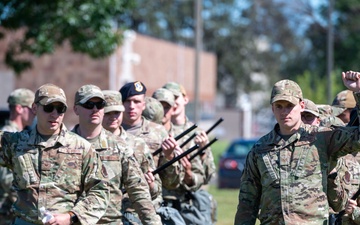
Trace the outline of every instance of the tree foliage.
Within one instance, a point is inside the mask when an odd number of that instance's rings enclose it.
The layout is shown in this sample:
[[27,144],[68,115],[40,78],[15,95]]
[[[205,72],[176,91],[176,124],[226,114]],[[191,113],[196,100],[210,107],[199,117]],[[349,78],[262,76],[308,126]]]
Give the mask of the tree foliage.
[[122,35],[120,32],[115,32],[114,19],[117,15],[122,14],[124,10],[133,6],[130,0],[85,0],[81,1],[71,0],[53,0],[49,1],[17,0],[2,0],[0,3],[0,26],[6,29],[1,33],[0,37],[6,36],[6,31],[23,29],[24,33],[23,37],[18,40],[14,40],[8,47],[5,59],[6,64],[13,69],[18,74],[31,67],[31,61],[23,57],[26,53],[38,56],[49,53],[53,53],[56,47],[61,45],[67,40],[75,52],[85,53],[95,58],[99,58],[110,55],[116,48],[121,41]]

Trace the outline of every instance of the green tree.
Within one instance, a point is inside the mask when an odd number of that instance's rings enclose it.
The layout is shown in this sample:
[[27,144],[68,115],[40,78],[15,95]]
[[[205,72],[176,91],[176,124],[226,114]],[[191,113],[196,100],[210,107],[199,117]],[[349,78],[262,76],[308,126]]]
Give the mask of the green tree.
[[7,50],[5,59],[5,63],[10,67],[18,74],[31,67],[31,61],[23,56],[29,54],[39,56],[49,53],[53,53],[56,47],[61,45],[67,40],[75,52],[85,53],[95,58],[99,58],[107,56],[111,54],[122,40],[122,36],[121,32],[114,31],[116,27],[113,19],[120,14],[126,9],[133,7],[132,0],[81,0],[83,1],[69,0],[35,1],[31,0],[2,0],[0,3],[0,26],[5,29],[1,32],[0,37],[4,37],[9,30],[21,30],[25,33],[21,39],[12,41]]

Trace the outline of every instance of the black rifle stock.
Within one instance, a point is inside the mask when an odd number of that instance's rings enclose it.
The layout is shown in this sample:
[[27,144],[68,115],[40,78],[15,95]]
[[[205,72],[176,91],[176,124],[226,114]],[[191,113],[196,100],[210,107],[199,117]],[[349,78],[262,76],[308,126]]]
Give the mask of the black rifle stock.
[[[223,121],[223,118],[220,118],[215,124],[206,131],[206,134],[208,134],[217,126]],[[184,141],[180,146],[180,148],[184,147],[189,141],[196,137],[196,133],[194,133],[194,134]]]
[[[174,138],[177,141],[178,140],[193,130],[198,126],[195,124],[193,125],[189,128],[183,132],[179,134],[179,135]],[[160,148],[153,152],[152,155],[155,156],[161,152],[162,150],[161,146]]]
[[[190,161],[197,156],[203,153],[206,149],[205,147],[204,149],[205,145],[204,147],[200,149],[194,154],[189,158],[189,162]],[[215,138],[206,145],[209,146],[211,145],[219,139]]]
[[153,175],[158,174],[158,173],[174,163],[184,157],[192,152],[198,148],[199,148],[199,145],[195,144],[197,145],[195,145],[189,149],[177,156],[172,159],[166,163],[162,165],[153,171],[152,170]]
[[[343,210],[338,213],[339,214],[334,214],[334,219],[333,219],[329,221],[329,225],[342,225],[342,217],[345,213],[345,210]],[[359,197],[360,193],[360,189],[358,189],[358,190],[351,198],[352,200],[356,200]]]

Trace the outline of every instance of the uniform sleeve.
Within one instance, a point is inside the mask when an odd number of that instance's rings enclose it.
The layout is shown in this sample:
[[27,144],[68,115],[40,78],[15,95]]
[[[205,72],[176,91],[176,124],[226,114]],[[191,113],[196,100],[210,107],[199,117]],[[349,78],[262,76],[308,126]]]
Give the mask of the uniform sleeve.
[[256,220],[259,210],[260,201],[262,189],[261,190],[260,177],[257,168],[256,169],[255,155],[253,151],[249,151],[251,152],[248,154],[244,170],[241,178],[240,189],[239,193],[238,200],[237,212],[236,212],[234,225],[248,225],[255,224]]
[[75,206],[72,210],[77,216],[82,224],[94,224],[104,215],[108,205],[110,192],[109,189],[108,184],[103,175],[104,171],[100,158],[91,147],[87,152],[83,159],[82,172],[83,176],[82,180],[84,188],[84,196]]
[[131,202],[136,212],[138,213],[139,217],[143,224],[154,225],[161,225],[161,219],[156,213],[153,203],[151,201],[151,197],[149,187],[141,170],[137,162],[134,157],[130,156],[128,157],[123,157],[122,167],[123,165],[122,174],[122,178],[124,186]]

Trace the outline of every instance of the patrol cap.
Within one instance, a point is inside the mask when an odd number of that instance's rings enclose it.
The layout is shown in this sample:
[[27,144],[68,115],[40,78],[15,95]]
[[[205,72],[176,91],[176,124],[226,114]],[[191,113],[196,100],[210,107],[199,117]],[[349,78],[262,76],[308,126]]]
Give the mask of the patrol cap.
[[179,84],[175,82],[168,82],[161,88],[164,88],[171,91],[173,94],[174,95],[177,97],[181,95],[182,93],[181,87],[180,84]]
[[347,108],[344,108],[335,106],[331,106],[332,110],[332,115],[334,116],[338,116],[344,112]]
[[340,92],[336,95],[336,96],[333,101],[332,106],[343,108],[353,108],[356,106],[356,102],[354,96],[353,97],[353,92],[349,90],[344,90]]
[[124,101],[128,98],[132,96],[137,95],[146,94],[146,90],[147,90],[144,84],[143,83],[139,81],[134,81],[136,82],[131,82],[124,85],[119,91],[121,94]]
[[113,111],[117,111],[121,112],[125,111],[122,100],[122,96],[121,96],[120,92],[113,90],[103,90],[103,92],[105,99],[106,103],[104,109],[104,113],[112,112]]
[[31,108],[32,104],[34,101],[35,96],[34,92],[28,89],[24,88],[20,88],[11,92],[9,96],[8,97],[7,101],[9,105],[17,105],[26,106]]
[[285,79],[286,80],[282,80],[275,83],[272,90],[270,104],[280,100],[284,100],[289,102],[295,105],[299,103],[300,102],[298,101],[303,99],[302,91],[299,85],[295,82],[294,81]]
[[104,94],[103,93],[99,87],[91,84],[87,85],[84,85],[79,88],[75,95],[75,105],[82,104],[83,104],[89,100],[90,99],[96,97],[100,98],[103,100],[105,100]]
[[164,88],[159,88],[153,93],[152,97],[156,99],[161,102],[163,102],[162,101],[167,103],[171,106],[173,106],[175,103],[175,99],[174,95],[171,91]]
[[47,105],[54,102],[60,102],[64,104],[67,108],[66,97],[65,92],[59,87],[53,84],[48,83],[43,85],[35,92],[35,96],[34,103],[39,103],[42,105]]
[[305,107],[304,112],[308,112],[316,116],[317,117],[319,117],[319,111],[315,103],[312,101],[308,99],[304,99]]
[[159,101],[152,97],[145,97],[145,106],[146,106],[142,113],[143,116],[147,119],[153,122],[160,124],[162,124],[162,120],[164,116],[164,112],[162,104]]

